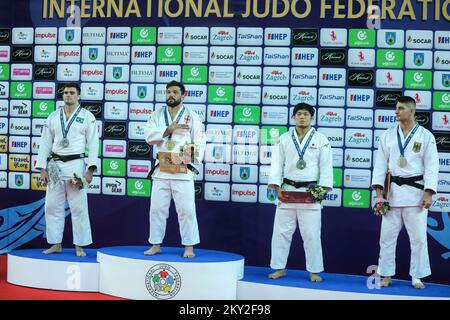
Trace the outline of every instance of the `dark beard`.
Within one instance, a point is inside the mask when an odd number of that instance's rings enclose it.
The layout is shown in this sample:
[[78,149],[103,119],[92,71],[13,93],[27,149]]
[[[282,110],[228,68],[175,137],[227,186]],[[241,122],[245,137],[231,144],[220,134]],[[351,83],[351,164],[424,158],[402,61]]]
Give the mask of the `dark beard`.
[[[166,99],[166,102],[167,106],[171,107],[175,107],[179,105],[181,103],[181,99],[178,100],[174,99]],[[171,101],[173,102],[168,102]]]

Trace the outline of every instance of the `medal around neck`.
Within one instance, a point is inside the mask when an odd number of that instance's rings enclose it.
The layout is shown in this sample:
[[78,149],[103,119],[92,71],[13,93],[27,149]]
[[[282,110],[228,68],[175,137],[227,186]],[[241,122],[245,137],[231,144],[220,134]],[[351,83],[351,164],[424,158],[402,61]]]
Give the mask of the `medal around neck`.
[[67,138],[63,138],[61,141],[61,143],[60,143],[63,148],[67,148],[69,145],[70,144],[68,139]]
[[298,169],[303,170],[306,166],[307,165],[306,161],[305,161],[302,159],[301,159],[297,161],[296,166]]
[[166,148],[171,151],[172,150],[174,149],[176,144],[175,141],[169,139],[169,141],[168,139],[165,143]]
[[398,166],[402,168],[406,167],[407,163],[407,159],[403,156],[400,156],[397,162]]

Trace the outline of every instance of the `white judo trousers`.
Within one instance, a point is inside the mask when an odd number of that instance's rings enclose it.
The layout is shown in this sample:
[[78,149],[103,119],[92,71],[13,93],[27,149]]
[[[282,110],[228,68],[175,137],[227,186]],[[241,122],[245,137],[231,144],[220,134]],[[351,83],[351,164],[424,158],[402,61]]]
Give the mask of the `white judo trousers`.
[[300,233],[302,238],[306,261],[306,271],[313,273],[318,273],[324,271],[321,238],[321,209],[285,208],[281,208],[278,206],[276,210],[272,240],[272,253],[270,265],[272,269],[285,269],[290,249],[293,234],[295,231],[298,223],[300,229]]
[[380,253],[378,265],[378,273],[382,276],[394,276],[396,271],[396,265],[395,261],[397,240],[399,234],[404,224],[409,237],[411,252],[410,268],[409,275],[415,278],[423,278],[431,275],[431,271],[428,253],[427,240],[427,218],[428,210],[420,207],[393,207],[387,214],[382,217],[381,233],[380,238]]
[[47,188],[45,206],[46,234],[48,244],[58,244],[62,242],[65,220],[65,206],[66,196],[71,213],[73,233],[73,243],[78,246],[86,246],[92,244],[92,238],[88,210],[87,193],[86,189],[79,190],[72,185],[69,181],[63,181],[52,189]]
[[171,199],[174,199],[179,225],[181,238],[183,246],[192,246],[198,244],[200,240],[196,214],[195,197],[194,180],[161,179],[155,178],[153,180],[150,210],[150,229],[149,244],[161,244],[164,238]]

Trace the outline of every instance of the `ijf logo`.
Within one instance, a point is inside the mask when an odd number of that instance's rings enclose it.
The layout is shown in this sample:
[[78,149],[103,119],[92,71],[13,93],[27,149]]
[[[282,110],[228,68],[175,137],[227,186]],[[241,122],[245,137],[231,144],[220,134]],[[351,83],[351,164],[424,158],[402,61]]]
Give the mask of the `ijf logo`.
[[181,287],[181,277],[179,273],[175,268],[170,265],[166,264],[157,264],[152,267],[147,273],[145,280],[146,287],[150,294],[157,299],[165,300],[173,298],[179,291]]

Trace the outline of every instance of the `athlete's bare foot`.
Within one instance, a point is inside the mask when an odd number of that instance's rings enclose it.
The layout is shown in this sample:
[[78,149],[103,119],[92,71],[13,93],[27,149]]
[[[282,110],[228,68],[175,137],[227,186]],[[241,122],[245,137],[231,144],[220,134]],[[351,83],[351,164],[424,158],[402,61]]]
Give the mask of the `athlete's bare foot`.
[[48,249],[42,252],[44,254],[49,254],[58,253],[62,252],[62,248],[61,244],[55,244],[53,245]]
[[321,282],[323,280],[320,276],[315,273],[310,273],[310,281],[313,282]]
[[280,278],[286,276],[286,272],[285,269],[281,269],[279,270],[278,270],[274,272],[269,274],[268,277],[272,279],[275,279]]
[[83,249],[82,247],[76,245],[75,248],[76,252],[76,256],[81,257],[85,257],[86,255],[86,254]]
[[389,276],[382,278],[380,282],[379,281],[378,286],[383,287],[388,287],[392,284],[392,280],[390,276]]
[[160,252],[161,252],[161,245],[157,244],[159,245],[152,245],[152,247],[146,251],[145,250],[144,255],[154,255]]
[[194,258],[195,256],[193,249],[193,246],[185,246],[185,250],[183,256],[183,257],[188,258]]
[[426,287],[421,281],[420,279],[413,279],[412,282],[412,286],[416,289],[425,289]]

